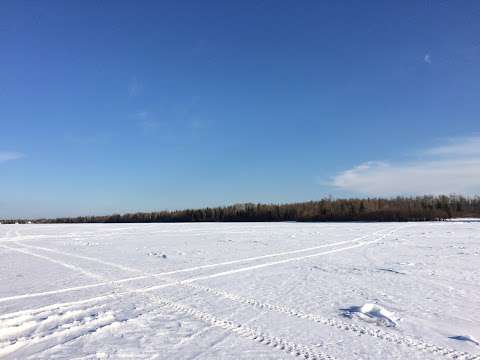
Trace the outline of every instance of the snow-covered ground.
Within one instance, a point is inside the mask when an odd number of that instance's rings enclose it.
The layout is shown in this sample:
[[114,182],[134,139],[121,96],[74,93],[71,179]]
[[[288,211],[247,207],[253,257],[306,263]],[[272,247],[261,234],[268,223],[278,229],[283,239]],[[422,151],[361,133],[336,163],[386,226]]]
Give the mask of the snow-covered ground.
[[285,359],[296,357],[307,359],[430,359],[452,358],[480,359],[480,221],[420,223],[262,223],[35,225],[0,225],[0,358],[11,359]]

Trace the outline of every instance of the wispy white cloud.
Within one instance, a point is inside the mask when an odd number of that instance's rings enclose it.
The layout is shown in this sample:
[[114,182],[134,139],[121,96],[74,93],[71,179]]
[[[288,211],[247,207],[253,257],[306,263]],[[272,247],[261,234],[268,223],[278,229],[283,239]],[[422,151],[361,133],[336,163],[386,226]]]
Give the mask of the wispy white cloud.
[[456,157],[463,156],[480,156],[480,136],[471,136],[473,137],[456,138],[448,139],[445,144],[428,149],[425,153],[428,155],[439,156],[452,156]]
[[24,154],[20,153],[21,152],[7,151],[0,151],[0,163],[19,159],[24,157]]
[[137,111],[137,113],[135,115],[136,118],[139,119],[145,119],[149,118],[150,114],[150,112],[146,110],[140,110],[142,111]]
[[463,138],[451,139],[447,144],[425,150],[421,153],[429,156],[425,159],[403,163],[377,162],[366,162],[336,175],[330,184],[342,190],[365,195],[378,196],[410,195],[423,194],[462,194],[469,195],[480,194],[480,137]]
[[149,133],[157,129],[162,125],[160,121],[156,120],[154,114],[153,114],[149,111],[144,109],[136,112],[133,117],[136,119],[139,126],[144,132]]
[[161,124],[160,122],[152,119],[145,119],[139,123],[140,126],[143,130],[148,132],[149,131],[154,130],[159,128]]
[[143,88],[142,84],[141,83],[136,76],[133,76],[130,81],[128,89],[129,93],[130,96],[133,97],[138,96],[141,92]]
[[431,54],[430,53],[426,53],[428,54],[425,54],[424,58],[424,62],[428,64],[431,64],[432,60],[431,58]]

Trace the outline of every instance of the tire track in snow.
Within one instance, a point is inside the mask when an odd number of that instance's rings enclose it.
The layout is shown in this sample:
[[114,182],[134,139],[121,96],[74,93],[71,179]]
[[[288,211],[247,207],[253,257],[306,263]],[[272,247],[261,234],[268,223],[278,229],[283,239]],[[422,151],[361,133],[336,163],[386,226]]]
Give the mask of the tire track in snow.
[[273,336],[245,325],[228,320],[221,319],[213,315],[193,308],[189,306],[173,302],[165,299],[157,298],[157,304],[165,308],[175,312],[185,314],[214,326],[231,332],[241,337],[246,338],[270,347],[305,359],[320,360],[333,360],[335,358],[312,347],[290,341],[284,338]]
[[345,322],[330,318],[325,318],[318,315],[306,313],[299,310],[293,309],[285,306],[265,303],[253,298],[249,298],[214,288],[191,284],[183,284],[187,287],[216,295],[232,301],[251,306],[264,310],[268,310],[293,317],[318,323],[339,329],[344,331],[351,332],[358,336],[369,336],[392,343],[409,347],[414,349],[448,357],[455,359],[460,359],[471,360],[480,359],[480,356],[474,355],[464,352],[431,344],[422,340],[400,335],[369,327],[365,327]]
[[[241,336],[250,338],[264,344],[273,346],[298,356],[303,356],[304,358],[321,359],[326,359],[331,358],[326,354],[320,353],[316,350],[281,339],[259,332],[242,324],[237,325],[227,320],[221,320],[210,314],[204,313],[189,307],[163,299],[159,300],[155,295],[154,302],[160,305],[165,306],[174,310],[189,314],[195,318],[205,321],[212,326],[218,326],[224,329],[230,330],[235,333]],[[135,292],[130,290],[122,293],[112,294],[76,302],[70,303],[76,305],[85,303],[89,300],[95,301],[111,299],[124,294]],[[153,290],[159,286],[145,289],[139,289],[142,293]],[[231,272],[224,272],[219,274],[209,275],[208,277],[228,274]],[[190,282],[205,278],[205,276],[187,280]],[[178,285],[179,281],[164,285]],[[25,311],[15,314],[19,316],[25,315]],[[244,271],[252,269],[250,267],[242,269],[236,269]],[[51,258],[43,257],[47,260]],[[56,305],[54,309],[59,307]],[[70,265],[65,263],[65,265]],[[68,306],[69,304],[64,305]]]
[[369,234],[349,240],[347,240],[329,244],[325,244],[312,247],[295,250],[287,251],[252,257],[241,259],[226,261],[218,263],[203,265],[187,268],[143,276],[135,277],[119,280],[123,282],[128,281],[139,280],[148,278],[153,277],[176,274],[186,272],[190,272],[198,270],[202,270],[222,266],[231,265],[244,262],[248,262],[265,259],[267,258],[276,257],[306,252],[323,248],[333,247],[338,245],[342,245],[348,243],[352,243],[360,241],[370,236],[375,235],[382,231],[382,229],[371,234]]
[[[201,270],[245,262],[249,262],[272,257],[276,257],[310,251],[314,249],[336,246],[340,244],[360,242],[353,246],[341,248],[309,255],[291,258],[275,262],[266,263],[262,264],[219,273],[211,275],[214,277],[224,276],[240,272],[249,271],[265,267],[301,260],[308,258],[321,256],[362,246],[381,240],[381,238],[373,241],[360,243],[361,240],[373,235],[378,234],[381,230],[369,235],[366,235],[350,240],[303,249],[278,253],[260,256],[241,259],[199,266],[182,269],[121,279],[101,282],[95,284],[85,285],[48,291],[18,295],[0,298],[0,303],[2,302],[44,296],[57,294],[74,291],[84,290],[99,287],[125,283],[127,282],[165,276],[198,270]],[[150,287],[148,291],[152,291],[161,288],[175,285],[177,282],[173,283]],[[189,282],[203,280],[211,277],[204,276],[196,278],[184,280]],[[0,245],[4,247],[7,245]]]
[[0,357],[11,357],[15,359],[23,358],[51,348],[97,331],[102,328],[124,320],[119,317],[118,313],[110,310],[105,310],[105,305],[91,307],[86,309],[71,309],[64,308],[55,312],[42,312],[28,316],[24,315],[17,319],[13,318],[6,321],[0,321],[1,328],[0,333]]
[[[118,316],[121,311],[107,311],[100,313],[96,311],[97,306],[71,310],[68,305],[59,304],[41,308],[37,311],[24,311],[17,313],[17,317],[13,316],[0,316],[0,357],[4,357],[15,353],[14,359],[22,358],[36,354],[85,336],[118,322],[127,321]],[[0,247],[42,259],[80,273],[97,280],[106,280],[103,276],[93,273],[82,268],[50,257],[35,253],[24,248],[12,247],[0,244]],[[109,298],[113,299],[117,297],[114,292]],[[78,305],[82,302],[76,302],[69,305]]]
[[[286,263],[316,256],[320,256],[332,253],[347,250],[378,241],[384,237],[380,237],[373,241],[362,243],[356,245],[308,255],[304,256],[291,258],[279,261],[242,268],[209,275],[192,278],[188,279],[150,287],[138,289],[129,289],[111,294],[95,297],[88,299],[70,303],[71,304],[79,304],[94,301],[104,300],[116,298],[125,295],[135,293],[146,293],[163,288],[208,279],[229,275],[241,272],[250,271],[269,266]],[[191,315],[198,314],[197,318],[202,319],[213,325],[232,330],[235,334],[238,332],[235,328],[231,326],[230,321],[224,320],[219,320],[212,315],[204,313],[194,313],[198,310],[192,308],[186,312]],[[298,347],[293,347],[295,354],[299,354],[308,358],[329,359],[328,355],[319,353],[314,356],[314,352],[302,345]],[[260,339],[263,344],[265,338],[267,346],[271,343],[276,344],[276,338],[260,333],[254,333],[254,340]],[[169,308],[177,309],[181,309],[183,305],[165,300],[160,300],[158,305],[170,304]],[[40,255],[43,259],[52,261],[70,268],[70,265],[48,257]],[[281,341],[279,347],[283,350],[287,349],[291,353],[289,342]],[[27,251],[21,251],[17,248],[12,248],[5,246],[10,249],[15,250],[32,255],[34,253]],[[240,324],[239,328],[247,328]],[[280,345],[287,344],[286,347]],[[99,277],[94,274],[93,276]]]
[[[212,314],[198,310],[189,306],[175,302],[153,295],[154,304],[169,311],[190,316],[190,317],[208,324],[213,327],[217,327],[230,332],[240,337],[248,339],[272,348],[301,358],[315,360],[335,360],[335,358],[317,349],[318,345],[314,347],[294,342],[284,338],[270,335],[269,333],[258,330],[243,324],[220,318]],[[55,346],[60,345],[86,334],[82,329],[74,329],[75,336],[71,337],[66,334],[68,340],[48,347],[49,349]],[[110,325],[115,322],[115,317],[110,316],[110,322],[106,321],[102,326],[96,323],[94,325],[95,331],[103,327]],[[47,336],[45,340],[63,338],[65,334],[58,334],[54,333]],[[2,351],[8,351],[7,354],[18,350],[13,343],[13,348],[8,348],[5,350],[0,348],[0,356],[5,355]],[[28,339],[19,344],[22,346],[28,345]],[[41,341],[38,339],[34,339],[35,344]],[[74,302],[73,304],[79,304],[80,302]],[[87,333],[91,332],[90,327]],[[41,349],[44,351],[48,349]]]
[[[5,243],[21,241],[40,240],[48,239],[69,238],[73,238],[76,236],[72,234],[56,235],[19,235],[19,231],[9,230],[6,236],[5,236],[0,239],[0,243]],[[12,232],[15,232],[15,236],[11,236]]]
[[95,274],[76,266],[69,264],[63,262],[53,258],[46,256],[34,253],[26,249],[16,247],[12,247],[7,245],[1,245],[0,243],[0,247],[9,250],[18,252],[45,260],[67,268],[71,270],[79,272],[89,277],[93,278],[97,280],[103,280],[103,278]]
[[[335,358],[312,347],[290,341],[286,339],[273,336],[240,323],[236,323],[176,302],[161,298],[153,294],[149,294],[150,299],[157,305],[165,309],[179,313],[188,315],[193,318],[228,331],[236,335],[305,359],[320,360],[334,360]],[[47,347],[34,352],[35,354],[76,339],[91,332],[89,328],[85,329],[87,325],[81,325],[79,329],[75,329],[75,336],[70,336],[66,340],[58,333],[53,332],[46,336],[34,337],[24,337],[17,341],[17,339],[9,339],[10,345],[0,343],[0,356],[10,354],[21,350],[26,346],[36,345],[43,343],[47,340],[53,339],[55,343]],[[150,291],[140,291],[127,289],[127,291],[74,302],[44,307],[42,310],[53,309],[75,305],[85,304],[89,302],[116,298],[124,294],[137,293],[146,293]],[[96,327],[95,331],[116,321],[115,317],[112,312],[109,312],[108,320],[105,324],[102,319],[93,321]],[[4,328],[1,321],[5,319],[11,324],[18,320],[8,314],[0,316],[0,325]],[[44,256],[39,255],[44,259],[69,267],[77,268],[72,265]],[[18,312],[16,314],[22,316],[37,311],[35,309]],[[37,254],[29,252],[23,252],[33,256]],[[80,268],[78,268],[83,273],[87,273]],[[101,277],[100,275],[92,274],[96,277]],[[59,337],[65,340],[58,341]],[[38,323],[33,325],[34,329]],[[83,310],[88,312],[88,308]],[[40,326],[45,325],[40,322]],[[57,315],[53,312],[52,316]]]
[[[329,355],[318,352],[303,345],[299,345],[261,333],[255,332],[257,331],[240,324],[233,327],[231,327],[233,323],[227,320],[221,320],[210,314],[204,313],[184,305],[162,299],[154,301],[160,305],[164,305],[175,310],[185,312],[201,320],[207,321],[210,325],[232,330],[235,333],[243,336],[248,333],[253,335],[253,340],[256,340],[267,345],[272,344],[273,347],[277,347],[288,352],[294,352],[295,355],[315,359],[330,359]],[[219,273],[185,280],[188,283],[214,277],[223,276],[238,272],[249,271],[255,269],[264,267],[311,257],[311,255],[305,257],[297,257],[280,261],[243,268]],[[90,299],[69,303],[74,305],[87,303],[90,300],[104,300],[113,298],[133,292],[138,293],[144,293],[155,290],[159,288],[176,285],[185,281],[176,282],[165,284],[144,289],[139,289],[129,290],[118,293],[100,296]],[[6,246],[2,246],[11,250],[15,250],[59,264],[71,269],[75,268],[85,274],[91,276],[98,277],[98,275],[86,272],[82,269],[46,256],[40,255],[24,249],[13,248]],[[352,248],[351,246],[312,255],[317,256],[345,250]],[[306,251],[306,249],[303,249],[288,253],[296,253]],[[239,329],[246,329],[247,333],[239,333]],[[360,239],[354,239],[343,243],[349,243]],[[353,246],[364,245],[364,242]],[[272,257],[271,255],[256,258]],[[115,264],[117,267],[122,265]],[[320,247],[326,247],[325,245]],[[368,237],[366,236],[360,238]]]
[[[396,334],[379,329],[361,326],[350,323],[340,321],[336,319],[322,317],[314,314],[310,314],[294,309],[285,306],[265,303],[253,298],[249,298],[217,289],[185,282],[179,282],[179,285],[185,287],[216,295],[223,298],[246,305],[252,306],[264,310],[268,310],[297,318],[311,321],[352,333],[359,336],[369,336],[392,343],[409,347],[415,350],[418,350],[455,359],[467,359],[471,360],[480,358],[475,355],[435,345],[422,340]],[[85,259],[85,257],[74,254],[52,250],[55,252],[63,255]],[[380,238],[387,236],[405,227],[401,227],[390,231]],[[99,263],[106,264],[103,260],[89,257],[88,260],[95,261]],[[123,266],[113,263],[109,263],[110,266],[123,269]],[[132,271],[141,273],[143,271],[136,269],[129,269]],[[34,247],[48,252],[48,248]]]
[[147,274],[139,270],[130,267],[115,263],[92,257],[60,251],[55,249],[47,248],[33,245],[29,245],[22,243],[17,243],[15,244],[21,247],[33,250],[39,250],[53,253],[61,255],[64,255],[81,259],[94,262],[112,267],[116,268],[123,271],[145,274]]

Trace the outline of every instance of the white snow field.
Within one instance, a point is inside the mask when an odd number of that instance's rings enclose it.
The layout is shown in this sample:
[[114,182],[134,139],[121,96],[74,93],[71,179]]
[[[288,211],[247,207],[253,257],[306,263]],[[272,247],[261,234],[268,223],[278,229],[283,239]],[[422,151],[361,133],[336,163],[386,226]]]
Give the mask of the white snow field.
[[429,223],[218,223],[160,224],[0,225],[0,359],[289,359],[293,357],[307,359],[480,359],[480,221],[457,221]]

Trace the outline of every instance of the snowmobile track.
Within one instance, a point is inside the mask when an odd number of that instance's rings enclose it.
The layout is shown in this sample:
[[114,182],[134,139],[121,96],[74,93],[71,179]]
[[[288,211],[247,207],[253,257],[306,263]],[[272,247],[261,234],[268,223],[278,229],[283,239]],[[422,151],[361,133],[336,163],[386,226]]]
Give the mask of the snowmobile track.
[[[260,302],[256,299],[244,297],[221,290],[194,284],[188,281],[179,281],[178,286],[190,288],[212,294],[229,300],[261,309],[271,311],[333,327],[345,331],[352,332],[359,336],[371,336],[395,344],[408,346],[413,349],[447,357],[452,359],[475,360],[480,359],[480,356],[458,351],[428,343],[422,340],[398,335],[380,330],[340,321],[336,319],[325,318],[283,306]],[[311,347],[290,342],[284,339],[273,337],[241,324],[236,324],[231,321],[218,319],[214,315],[202,312],[191,307],[160,298],[154,295],[157,304],[165,308],[188,315],[208,323],[213,326],[228,330],[240,336],[249,338],[262,344],[276,348],[306,359],[333,359],[330,355],[319,352]],[[52,250],[52,252],[93,261],[126,270],[127,268],[114,263],[108,263],[96,258],[78,256],[73,254]],[[377,239],[366,243],[372,243],[384,238],[400,228],[396,228]],[[48,251],[52,249],[23,245],[27,248]],[[128,267],[128,271],[143,273],[142,271]],[[28,254],[35,256],[36,254],[28,252]]]
[[[197,277],[189,278],[182,280],[177,280],[171,283],[154,286],[147,288],[134,290],[134,292],[147,292],[152,291],[186,282],[188,283],[203,280],[215,278],[250,271],[257,270],[263,268],[292,262],[331,254],[360,247],[378,242],[394,231],[385,234],[374,240],[361,242],[357,239],[352,240],[347,242],[355,242],[354,245],[344,247],[312,254],[294,257],[245,267]],[[24,294],[0,298],[0,302],[57,294],[108,285],[112,286],[136,280],[157,277],[165,276],[178,273],[226,265],[229,264],[256,260],[261,258],[265,258],[265,256],[238,260],[201,266],[173,271],[127,278],[117,280],[105,281],[94,284],[80,286],[35,293]],[[2,247],[12,251],[19,251],[27,254],[27,250],[22,251],[18,248],[15,248],[4,245],[0,245]],[[28,245],[17,243],[19,247],[24,246],[28,248]],[[41,256],[43,259],[52,261],[47,256]],[[56,263],[62,265],[58,260],[52,260]],[[278,256],[278,254],[273,255],[267,257]],[[284,255],[291,252],[281,253]]]
[[[0,357],[20,351],[27,346],[33,346],[53,340],[63,339],[61,343],[67,342],[89,333],[94,332],[98,329],[110,325],[116,321],[113,312],[107,312],[106,317],[99,317],[94,308],[86,309],[79,311],[70,311],[67,317],[69,321],[61,325],[62,329],[60,332],[51,332],[49,327],[45,326],[45,322],[51,321],[52,317],[59,317],[56,311],[61,307],[82,304],[93,301],[116,297],[122,295],[118,293],[80,301],[43,307],[42,311],[51,310],[49,316],[44,314],[40,316],[40,320],[35,322],[31,321],[27,334],[33,332],[34,336],[25,335],[19,338],[7,337],[0,344]],[[162,298],[150,293],[149,299],[166,310],[188,315],[193,318],[230,332],[238,336],[252,340],[259,343],[301,358],[315,360],[334,360],[335,358],[314,348],[265,333],[242,324],[219,318],[213,315],[176,302]],[[39,309],[21,311],[13,314],[7,314],[0,316],[0,323],[8,324],[10,329],[15,333],[15,328],[25,320],[25,314],[37,314]],[[80,312],[93,312],[90,316],[83,316],[84,320],[78,318]],[[57,260],[42,256],[43,259],[59,264]],[[47,328],[50,332],[46,333],[42,332],[42,328]],[[21,251],[24,253],[35,256],[32,252]],[[63,263],[68,268],[72,268],[71,264]],[[58,341],[55,345],[49,345],[48,348],[59,345]],[[91,274],[97,279],[100,275]],[[71,338],[72,330],[75,335]],[[62,317],[65,310],[60,313]],[[83,321],[79,326],[78,321]],[[80,329],[81,334],[77,334]],[[12,250],[17,249],[8,247]]]
[[234,294],[221,290],[194,284],[182,284],[183,286],[209,293],[243,304],[248,305],[264,310],[268,310],[283,314],[297,318],[311,321],[339,329],[344,331],[351,332],[358,336],[369,336],[392,343],[399,345],[404,345],[413,349],[447,357],[452,359],[473,360],[479,360],[480,356],[458,351],[428,343],[420,339],[416,339],[384,331],[379,328],[364,327],[354,324],[340,321],[336,319],[326,318],[314,314],[310,314],[284,306],[261,302],[253,298],[249,298]]

